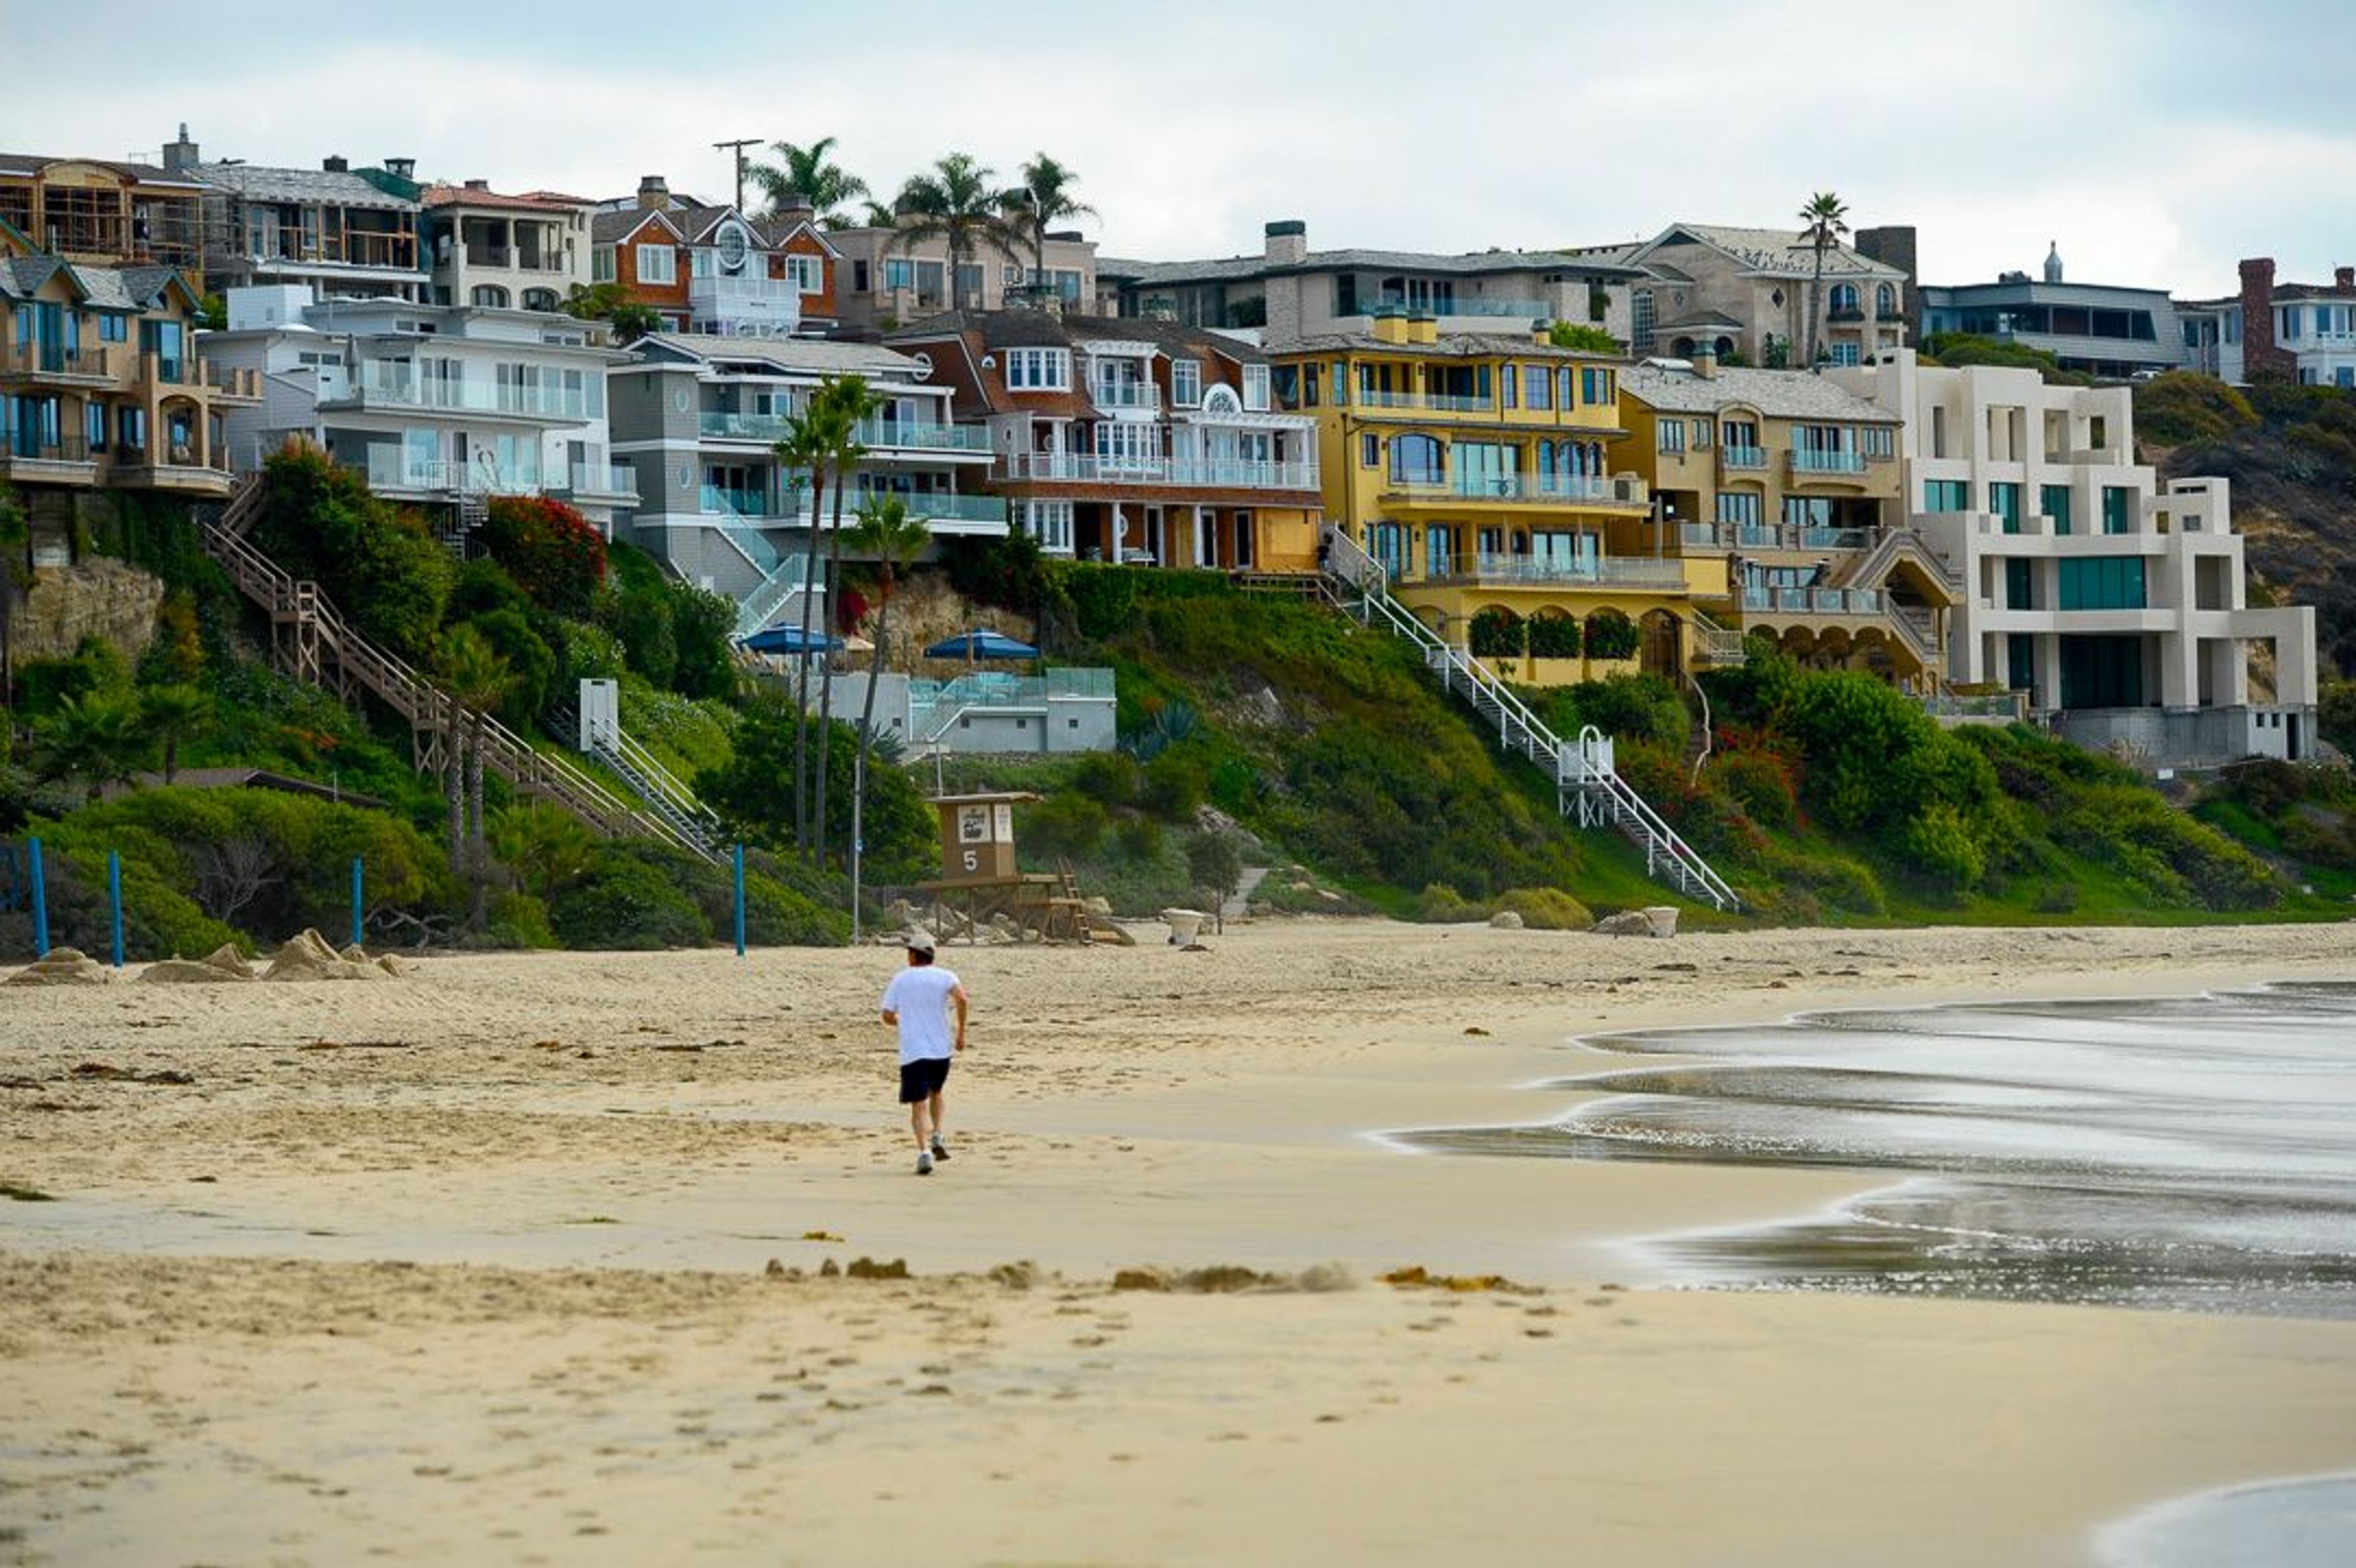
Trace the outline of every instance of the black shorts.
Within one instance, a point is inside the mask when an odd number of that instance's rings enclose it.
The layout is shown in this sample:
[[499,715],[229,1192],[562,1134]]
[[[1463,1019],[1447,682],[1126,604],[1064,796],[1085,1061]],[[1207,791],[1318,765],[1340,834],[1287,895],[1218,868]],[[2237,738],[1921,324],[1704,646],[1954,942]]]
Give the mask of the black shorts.
[[904,1063],[900,1067],[899,1103],[905,1104],[920,1102],[941,1091],[948,1075],[951,1061],[950,1058],[929,1058]]

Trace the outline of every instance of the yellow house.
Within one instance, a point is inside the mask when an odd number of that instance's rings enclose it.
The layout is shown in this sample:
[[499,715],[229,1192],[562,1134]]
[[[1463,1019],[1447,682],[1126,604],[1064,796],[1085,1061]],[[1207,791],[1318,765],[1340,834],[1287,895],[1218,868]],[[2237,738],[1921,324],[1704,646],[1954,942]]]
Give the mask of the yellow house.
[[1727,599],[1725,559],[1681,556],[1655,513],[1646,483],[1631,470],[1620,386],[1623,362],[1552,347],[1542,328],[1522,336],[1440,332],[1431,315],[1377,313],[1368,332],[1307,336],[1269,348],[1284,406],[1316,415],[1327,517],[1387,569],[1396,599],[1507,679],[1557,685],[1644,668],[1676,676],[1717,629],[1700,607]]
[[1719,561],[1731,586],[1731,603],[1712,613],[1745,634],[1765,632],[1796,659],[1814,667],[1860,669],[1929,690],[1943,685],[1948,614],[1962,592],[1946,566],[1909,527],[1898,456],[1902,425],[1898,417],[1817,376],[1800,371],[1719,368],[1706,351],[1689,362],[1651,360],[1625,371],[1621,381],[1630,466],[1646,482],[1665,525],[1672,552]]

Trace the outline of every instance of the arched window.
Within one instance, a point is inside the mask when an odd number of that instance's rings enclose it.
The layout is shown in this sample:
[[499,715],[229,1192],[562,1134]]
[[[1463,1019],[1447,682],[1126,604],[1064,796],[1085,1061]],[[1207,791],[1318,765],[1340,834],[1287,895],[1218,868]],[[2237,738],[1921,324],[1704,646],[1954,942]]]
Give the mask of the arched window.
[[553,291],[543,287],[525,290],[522,296],[523,309],[533,311],[554,312],[559,308],[557,294]]
[[473,306],[489,308],[505,308],[509,305],[510,297],[507,289],[495,285],[476,285],[471,292],[470,302]]
[[1428,435],[1408,433],[1395,436],[1390,443],[1391,459],[1390,478],[1396,483],[1439,485],[1445,480],[1444,449],[1439,441]]
[[1876,293],[1876,315],[1881,317],[1894,317],[1898,313],[1898,304],[1897,292],[1893,285],[1884,283],[1878,285]]
[[1845,312],[1854,313],[1859,310],[1859,294],[1856,284],[1844,283],[1833,285],[1829,292],[1828,309],[1836,315]]

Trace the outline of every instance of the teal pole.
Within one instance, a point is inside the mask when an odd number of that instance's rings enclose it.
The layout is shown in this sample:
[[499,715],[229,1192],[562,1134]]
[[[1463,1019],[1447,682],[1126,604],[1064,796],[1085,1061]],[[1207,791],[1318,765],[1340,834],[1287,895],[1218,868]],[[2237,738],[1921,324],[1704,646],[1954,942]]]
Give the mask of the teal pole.
[[29,839],[29,866],[33,913],[35,955],[37,958],[46,957],[49,949],[48,929],[42,842],[37,837]]
[[351,923],[352,945],[359,946],[363,944],[363,892],[364,880],[363,860],[361,857],[354,856],[351,869]]
[[740,958],[746,953],[745,929],[745,880],[744,847],[741,842],[734,846],[734,938],[736,954]]
[[124,931],[120,855],[110,849],[108,858],[109,872],[109,889],[112,917],[112,966],[119,970],[124,965]]

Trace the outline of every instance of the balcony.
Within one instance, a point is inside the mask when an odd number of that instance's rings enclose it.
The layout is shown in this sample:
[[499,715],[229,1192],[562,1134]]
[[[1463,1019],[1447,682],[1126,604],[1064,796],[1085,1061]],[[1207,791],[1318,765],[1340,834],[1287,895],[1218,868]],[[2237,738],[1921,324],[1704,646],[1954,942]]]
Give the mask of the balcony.
[[541,475],[537,467],[509,471],[487,463],[463,463],[450,460],[412,458],[399,448],[378,445],[368,448],[366,473],[370,489],[380,494],[405,492],[444,496],[461,495],[533,495],[541,492]]
[[323,389],[319,406],[419,410],[494,415],[564,423],[584,423],[591,418],[585,389],[531,384],[486,385],[478,381],[437,379],[385,374],[381,367],[371,366],[346,390],[333,394]]
[[1827,310],[1826,321],[1836,324],[1852,324],[1863,322],[1866,314],[1861,308],[1854,306],[1839,306]]
[[113,384],[133,362],[127,345],[75,345],[44,341],[29,343],[0,342],[0,379],[39,379],[73,384]]
[[1491,413],[1496,411],[1498,405],[1494,398],[1407,392],[1354,389],[1348,400],[1336,400],[1337,406],[1353,406],[1368,409],[1456,413]]
[[1016,453],[1003,460],[1001,476],[1005,479],[1111,485],[1130,485],[1227,490],[1294,490],[1314,492],[1321,486],[1318,464],[1220,460],[1112,458],[1072,453]]
[[1543,300],[1475,297],[1432,299],[1413,302],[1398,295],[1387,293],[1370,302],[1362,301],[1354,315],[1426,315],[1437,317],[1469,317],[1517,318],[1526,322],[1554,317],[1554,307]]
[[1721,445],[1719,449],[1720,468],[1726,471],[1763,471],[1769,466],[1767,455],[1762,448],[1753,445]]
[[269,262],[338,265],[409,272],[419,270],[415,238],[407,232],[383,232],[346,228],[339,235],[325,237],[294,224],[259,229],[252,237],[259,240],[247,259],[266,268]]
[[570,496],[623,500],[634,503],[638,499],[635,470],[627,464],[572,464],[561,480],[550,485],[548,493]]
[[1569,507],[1650,507],[1647,485],[1636,476],[1527,475],[1513,475],[1446,477],[1431,475],[1391,478],[1382,492],[1386,502],[1428,507],[1472,507],[1501,505],[1532,505]]
[[91,484],[95,482],[98,465],[80,435],[61,435],[54,439],[37,438],[24,432],[0,429],[0,464],[13,479],[49,483]]
[[1636,588],[1661,591],[1682,591],[1687,586],[1684,564],[1679,560],[1590,556],[1562,558],[1482,551],[1451,556],[1439,572],[1427,571],[1421,580],[1428,582],[1462,581],[1485,586],[1578,587]]
[[1149,382],[1108,381],[1092,382],[1089,389],[1090,397],[1098,408],[1115,411],[1154,411],[1160,408],[1159,388]]
[[1863,453],[1854,450],[1814,451],[1794,448],[1790,453],[1790,472],[1794,477],[1830,475],[1861,475],[1867,472],[1868,463]]
[[[908,450],[986,453],[991,450],[990,433],[985,427],[938,424],[872,419],[859,422],[856,439],[873,451]],[[707,411],[700,415],[700,432],[706,439],[771,443],[787,437],[791,422],[787,416]]]
[[[1004,532],[1009,518],[1005,500],[997,496],[944,493],[872,492],[856,494],[844,499],[843,522],[846,528],[854,521],[858,507],[872,496],[893,495],[905,506],[909,517],[948,532]],[[805,496],[790,491],[773,501],[762,493],[704,484],[700,489],[700,511],[706,516],[784,528],[811,528],[812,521]],[[833,520],[830,501],[828,517],[819,520],[819,528],[830,528]]]
[[691,278],[689,292],[690,311],[697,322],[723,326],[755,325],[777,333],[789,333],[799,325],[801,294],[798,284],[792,280],[714,275]]
[[130,487],[148,488],[209,496],[226,496],[234,481],[224,458],[216,453],[209,462],[197,463],[192,453],[183,447],[172,453],[173,460],[163,464],[118,461],[109,474],[112,483]]
[[262,400],[262,373],[256,368],[230,367],[199,360],[198,382],[210,390],[216,400],[259,403]]
[[1687,521],[1680,524],[1680,537],[1685,549],[1804,551],[1815,554],[1862,551],[1873,546],[1876,536],[1872,529],[1776,524]]
[[1881,616],[1886,600],[1879,590],[1814,587],[1747,586],[1740,592],[1744,612],[1838,616]]

